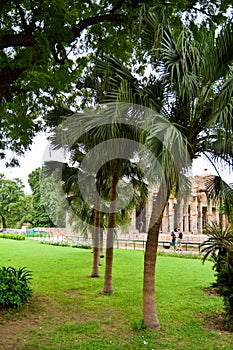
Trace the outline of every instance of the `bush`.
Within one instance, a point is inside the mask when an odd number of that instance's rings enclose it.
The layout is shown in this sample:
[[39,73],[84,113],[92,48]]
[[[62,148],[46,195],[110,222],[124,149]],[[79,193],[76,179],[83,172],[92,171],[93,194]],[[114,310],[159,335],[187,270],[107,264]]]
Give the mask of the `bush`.
[[203,264],[209,255],[213,263],[213,269],[215,272],[216,281],[212,285],[217,292],[223,299],[226,312],[226,319],[229,330],[233,332],[233,227],[230,223],[226,228],[222,226],[222,224],[213,223],[212,225],[207,225],[205,229],[205,233],[210,237],[202,243],[201,248],[202,253],[204,253],[203,258]]
[[32,290],[29,285],[31,279],[31,271],[29,271],[24,267],[17,269],[11,266],[9,267],[4,267],[4,266],[0,268],[0,308],[17,308],[21,307],[23,303],[29,299],[32,295]]
[[219,295],[223,297],[227,318],[229,329],[232,333],[233,329],[233,268],[232,259],[229,259],[229,255],[225,256],[227,257],[216,256],[218,257],[213,257],[213,259],[214,263],[213,268],[216,272],[215,277],[216,277],[216,281],[212,284],[212,287],[216,290]]
[[25,236],[17,234],[3,233],[4,234],[0,234],[0,238],[3,238],[17,240],[25,240]]

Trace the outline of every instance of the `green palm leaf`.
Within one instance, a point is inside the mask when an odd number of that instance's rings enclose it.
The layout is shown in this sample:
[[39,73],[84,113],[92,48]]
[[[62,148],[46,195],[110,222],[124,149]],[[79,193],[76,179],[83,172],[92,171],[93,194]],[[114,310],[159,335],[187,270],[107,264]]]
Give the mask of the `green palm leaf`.
[[209,238],[201,244],[201,251],[204,255],[203,256],[203,262],[211,255],[217,255],[215,254],[221,252],[224,250],[227,252],[231,252],[233,248],[233,229],[231,225],[228,225],[226,228],[220,223],[221,224],[215,223],[210,224],[212,225],[208,224],[206,226],[204,232]]

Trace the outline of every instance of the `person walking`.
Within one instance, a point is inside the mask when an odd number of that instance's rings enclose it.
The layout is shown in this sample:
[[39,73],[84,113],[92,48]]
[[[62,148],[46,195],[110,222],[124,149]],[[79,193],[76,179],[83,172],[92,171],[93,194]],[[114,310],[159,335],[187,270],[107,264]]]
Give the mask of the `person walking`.
[[179,247],[176,249],[182,251],[181,244],[183,238],[183,234],[180,230],[180,228],[177,228],[177,241],[178,245],[177,246]]
[[176,249],[176,234],[174,232],[173,230],[171,234],[171,240],[172,238],[171,243],[170,245],[173,246],[174,250]]

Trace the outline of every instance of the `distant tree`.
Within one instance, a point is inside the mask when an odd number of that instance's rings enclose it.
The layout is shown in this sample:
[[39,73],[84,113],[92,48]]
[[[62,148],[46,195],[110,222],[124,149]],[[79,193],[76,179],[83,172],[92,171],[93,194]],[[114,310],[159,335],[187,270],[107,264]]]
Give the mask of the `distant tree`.
[[20,196],[18,201],[15,205],[11,207],[11,211],[10,214],[7,219],[7,226],[13,228],[20,228],[25,224],[29,224],[33,225],[32,220],[32,196],[23,194],[24,195]]
[[10,225],[13,226],[17,225],[17,221],[20,221],[21,217],[21,207],[24,195],[23,186],[24,188],[22,181],[19,179],[9,180],[5,178],[4,174],[0,174],[0,214],[2,226],[3,229]]
[[[37,168],[29,174],[28,181],[30,185],[32,192],[32,209],[31,213],[33,226],[40,227],[51,227],[57,226],[63,227],[65,224],[65,213],[60,210],[60,212],[58,212],[60,205],[58,205],[58,199],[56,196],[56,191],[51,187],[52,185],[50,181],[43,181],[43,189],[41,188],[40,179],[40,168]],[[43,196],[41,195],[41,191],[43,191]],[[48,205],[49,207],[49,212],[47,209]],[[50,204],[48,204],[48,200]]]

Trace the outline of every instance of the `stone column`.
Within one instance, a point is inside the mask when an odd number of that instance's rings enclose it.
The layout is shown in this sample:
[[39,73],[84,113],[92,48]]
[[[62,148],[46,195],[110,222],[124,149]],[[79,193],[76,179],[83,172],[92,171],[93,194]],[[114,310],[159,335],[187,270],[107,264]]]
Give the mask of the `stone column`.
[[185,197],[184,202],[184,223],[183,232],[185,233],[189,233],[189,210],[188,212],[189,206],[189,197]]
[[162,221],[162,229],[163,233],[168,233],[170,232],[169,221],[169,202],[168,202],[165,209]]
[[156,201],[157,194],[153,193],[151,197],[147,203],[146,208],[146,224],[145,231],[148,232],[150,223],[151,216],[152,214],[153,202]]
[[177,202],[177,216],[176,221],[177,227],[179,227],[182,233],[183,231],[183,199],[179,199]]
[[135,232],[136,230],[136,210],[135,208],[132,212],[131,216],[130,231]]
[[174,197],[171,197],[169,201],[169,227],[170,231],[173,231],[174,229]]
[[212,208],[212,201],[209,199],[207,199],[207,215],[206,213],[207,217],[207,222],[209,225],[212,221],[212,217],[213,213]]
[[202,232],[202,198],[200,194],[197,198],[198,204],[198,217],[197,215],[198,219],[198,234],[201,234]]
[[191,211],[191,215],[190,219],[191,223],[191,230],[193,233],[197,233],[197,196],[195,195],[194,194],[192,198]]

